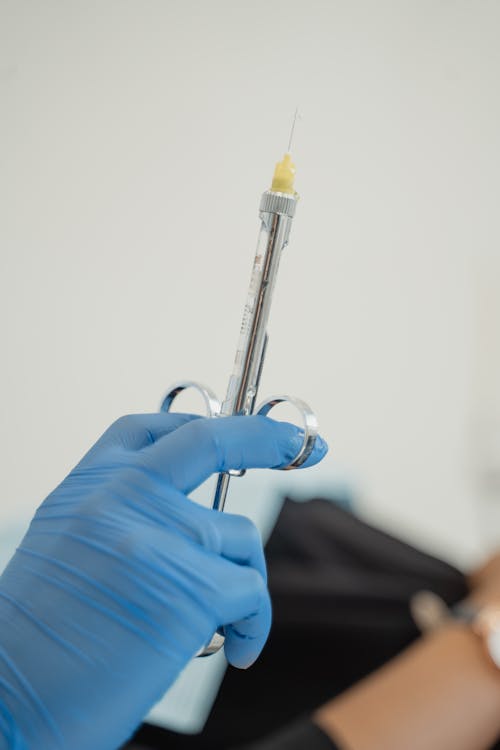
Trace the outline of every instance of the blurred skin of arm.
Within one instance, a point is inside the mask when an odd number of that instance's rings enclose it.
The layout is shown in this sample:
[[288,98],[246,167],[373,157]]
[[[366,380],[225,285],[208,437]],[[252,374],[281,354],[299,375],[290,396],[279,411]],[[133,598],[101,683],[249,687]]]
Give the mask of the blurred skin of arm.
[[[488,750],[500,736],[500,671],[491,663],[480,638],[466,625],[451,622],[436,632],[424,637],[382,668],[318,710],[312,720],[344,750],[478,750]],[[473,589],[470,598],[471,603],[478,605],[500,602],[500,556],[496,556],[469,577]]]

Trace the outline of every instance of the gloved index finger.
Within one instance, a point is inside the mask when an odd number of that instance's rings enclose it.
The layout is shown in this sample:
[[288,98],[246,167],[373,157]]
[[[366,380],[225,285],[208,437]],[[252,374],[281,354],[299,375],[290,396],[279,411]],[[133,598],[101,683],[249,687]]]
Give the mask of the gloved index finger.
[[[287,465],[297,454],[301,447],[303,438],[302,431],[294,425],[286,422],[279,422],[263,416],[236,416],[237,417],[202,418],[183,425],[174,432],[161,438],[154,444],[144,450],[141,459],[153,472],[167,480],[184,493],[189,493],[214,473],[237,469],[260,468],[277,468]],[[308,466],[321,460],[327,452],[327,446],[324,440],[318,436],[312,455],[307,462]]]
[[121,448],[132,451],[143,449],[164,436],[174,431],[187,422],[200,418],[199,415],[180,413],[171,413],[159,412],[155,413],[133,414],[122,416],[111,425],[88,451],[79,463],[80,466],[86,465],[101,457],[104,452],[111,448]]

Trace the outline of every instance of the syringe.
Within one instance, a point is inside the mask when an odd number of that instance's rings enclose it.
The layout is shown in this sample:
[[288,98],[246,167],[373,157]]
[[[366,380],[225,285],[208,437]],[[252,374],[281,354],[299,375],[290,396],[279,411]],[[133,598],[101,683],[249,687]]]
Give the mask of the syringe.
[[[271,188],[262,195],[259,212],[261,225],[247,298],[245,305],[233,371],[230,378],[227,393],[221,409],[221,415],[251,415],[254,409],[268,341],[267,328],[271,305],[281,254],[287,244],[298,198],[294,188],[295,167],[290,153],[286,153],[282,161],[276,165]],[[212,507],[223,511],[231,474],[242,476],[243,472],[219,473]]]
[[[313,449],[318,430],[316,417],[307,404],[301,400],[287,396],[276,396],[268,399],[256,409],[255,404],[268,341],[267,327],[281,253],[287,245],[298,197],[294,189],[295,168],[289,150],[276,166],[271,188],[263,193],[259,211],[261,226],[241,327],[238,346],[225,400],[221,406],[212,390],[194,381],[185,381],[174,384],[166,394],[161,407],[162,411],[168,411],[178,394],[189,387],[197,389],[205,401],[208,417],[222,417],[236,415],[247,416],[255,413],[265,415],[278,403],[291,402],[301,414],[304,425],[304,437],[301,449],[291,462],[284,469],[298,468],[307,460]],[[212,507],[223,512],[231,475],[242,476],[244,471],[231,470],[218,475]],[[224,642],[224,637],[219,631],[198,655],[204,656],[217,652]]]

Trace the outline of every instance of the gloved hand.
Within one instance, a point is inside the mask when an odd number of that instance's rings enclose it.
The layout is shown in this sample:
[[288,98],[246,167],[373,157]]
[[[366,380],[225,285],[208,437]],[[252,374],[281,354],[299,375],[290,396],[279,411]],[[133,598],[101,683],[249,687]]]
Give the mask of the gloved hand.
[[[256,659],[269,633],[271,613],[262,548],[256,528],[244,517],[209,510],[190,501],[186,495],[213,473],[222,470],[286,465],[298,451],[302,438],[296,426],[257,416],[208,419],[188,415],[162,413],[124,417],[115,422],[63,482],[40,506],[21,544],[0,579],[0,747],[35,750],[114,750],[130,735],[139,722],[218,627],[225,626],[225,653],[231,664],[246,668]],[[307,465],[318,462],[326,452],[326,444],[319,438]]]

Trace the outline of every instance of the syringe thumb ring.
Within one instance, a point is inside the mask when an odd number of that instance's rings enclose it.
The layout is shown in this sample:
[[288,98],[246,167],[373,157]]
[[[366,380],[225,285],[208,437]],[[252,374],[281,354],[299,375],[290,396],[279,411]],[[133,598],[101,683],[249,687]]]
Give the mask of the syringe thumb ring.
[[272,408],[282,403],[288,403],[294,406],[301,415],[303,423],[304,433],[303,443],[298,453],[290,463],[279,469],[285,471],[299,468],[305,463],[312,453],[318,433],[318,423],[316,415],[307,403],[301,399],[285,395],[277,395],[267,399],[259,405],[254,414],[267,416]]

